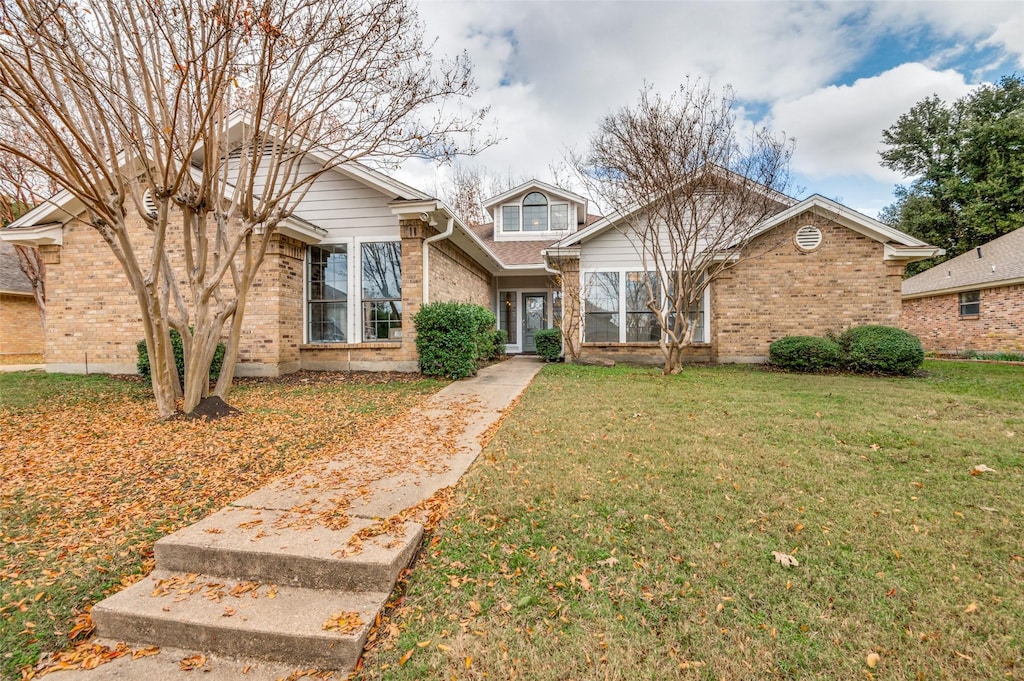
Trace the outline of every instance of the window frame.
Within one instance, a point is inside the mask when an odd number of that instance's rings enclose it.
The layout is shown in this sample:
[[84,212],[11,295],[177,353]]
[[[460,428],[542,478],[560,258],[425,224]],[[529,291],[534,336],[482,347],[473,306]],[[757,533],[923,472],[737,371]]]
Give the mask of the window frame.
[[976,289],[969,291],[963,291],[958,294],[958,303],[959,317],[964,318],[980,317],[981,289]]
[[[402,291],[403,287],[401,263],[401,239],[390,239],[368,238],[357,240],[357,244],[359,255],[358,287],[359,317],[358,323],[360,331],[358,336],[363,343],[402,343],[402,323],[404,315],[402,307]],[[370,297],[365,295],[364,286],[364,267],[363,256],[365,247],[374,244],[397,244],[398,250],[397,297]],[[381,303],[397,303],[397,319],[379,320],[368,320],[366,315],[369,310],[368,304]],[[368,338],[368,331],[372,326],[387,324],[388,334],[386,338]],[[395,329],[399,330],[397,334],[392,333]]]
[[[352,276],[351,257],[352,249],[350,243],[346,242],[315,244],[307,246],[304,269],[305,279],[304,332],[307,342],[318,344],[348,344],[351,337],[351,280]],[[314,248],[324,251],[333,248],[344,248],[345,257],[344,298],[335,299],[331,298],[313,298],[313,288],[314,284],[313,275],[314,262],[311,254]],[[314,306],[321,306],[326,307],[339,304],[343,303],[345,308],[343,324],[339,331],[342,336],[341,340],[327,340],[323,339],[313,340]],[[322,283],[326,288],[327,284],[326,277]],[[336,253],[341,251],[332,251]]]
[[[516,202],[507,203],[499,205],[500,225],[495,234],[505,234],[520,237],[553,234],[561,234],[569,231],[572,224],[572,217],[571,203],[563,200],[555,199],[548,194],[538,189],[533,189],[525,194]],[[527,227],[527,209],[540,207],[544,205],[544,216],[545,224],[536,229]],[[545,203],[526,204],[526,199],[536,194],[543,198]],[[564,223],[560,226],[555,226],[554,216],[557,208],[557,213],[564,213]],[[516,220],[514,228],[508,228],[509,223],[505,212],[508,211],[508,216],[515,215]]]
[[[618,343],[623,344],[656,346],[660,341],[629,341],[626,286],[629,273],[640,273],[645,271],[634,266],[611,268],[604,267],[582,268],[580,274],[583,284],[580,288],[579,301],[582,319],[580,326],[581,341],[586,344]],[[587,277],[592,274],[617,274],[619,303],[618,312],[619,339],[615,340],[588,340],[586,334],[586,314],[588,283]],[[709,317],[710,303],[710,284],[704,288],[698,309],[690,312],[691,316],[700,315],[695,331],[695,336],[691,343],[698,345],[706,345],[710,343],[710,321]],[[658,281],[660,305],[667,306],[666,294],[668,289],[664,281]],[[654,275],[655,271],[647,271],[647,275]],[[701,333],[698,339],[696,332]],[[662,329],[659,338],[664,333]]]

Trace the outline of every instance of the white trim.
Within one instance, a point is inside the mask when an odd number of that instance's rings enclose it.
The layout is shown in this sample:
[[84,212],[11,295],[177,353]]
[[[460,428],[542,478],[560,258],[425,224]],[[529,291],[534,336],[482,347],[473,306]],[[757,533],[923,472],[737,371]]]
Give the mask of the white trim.
[[487,210],[504,202],[520,193],[529,193],[529,190],[536,188],[545,193],[554,194],[570,203],[576,203],[586,206],[587,202],[586,198],[577,194],[538,180],[533,179],[529,181],[486,200],[482,204],[486,211]]
[[63,233],[64,223],[48,223],[38,226],[15,228],[11,227],[0,229],[0,241],[21,245],[30,246],[53,245],[61,246],[63,242]]

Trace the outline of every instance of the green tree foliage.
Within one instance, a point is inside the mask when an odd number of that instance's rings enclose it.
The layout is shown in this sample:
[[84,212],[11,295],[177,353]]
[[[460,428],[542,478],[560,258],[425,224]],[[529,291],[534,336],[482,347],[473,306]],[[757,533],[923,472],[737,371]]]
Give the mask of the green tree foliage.
[[997,84],[984,86],[949,105],[935,95],[918,103],[883,132],[882,164],[912,179],[908,185],[897,188],[895,202],[882,211],[881,219],[908,233],[947,250],[944,257],[910,265],[909,275],[967,251],[992,239],[1024,226],[1024,76],[1006,76]]

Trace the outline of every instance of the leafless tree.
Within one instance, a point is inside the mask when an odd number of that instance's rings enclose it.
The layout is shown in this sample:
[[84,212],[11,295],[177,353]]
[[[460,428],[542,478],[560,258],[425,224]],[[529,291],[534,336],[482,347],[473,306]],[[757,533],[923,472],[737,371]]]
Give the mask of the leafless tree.
[[[0,151],[0,226],[8,225],[41,200],[55,192],[55,188],[49,178],[37,171],[34,165],[21,158]],[[18,258],[20,267],[31,285],[34,299],[40,312],[41,320],[45,329],[46,320],[45,266],[38,248],[15,244],[14,249]],[[10,137],[38,158],[46,156],[46,149],[39,149],[35,141],[13,130]]]
[[746,132],[737,120],[735,96],[730,87],[717,94],[706,82],[687,80],[677,91],[664,98],[645,85],[634,107],[625,107],[601,119],[585,154],[570,154],[569,161],[590,192],[632,242],[648,276],[642,277],[646,306],[654,316],[666,374],[678,372],[685,349],[692,344],[704,291],[723,271],[756,254],[753,239],[761,222],[791,202],[783,195],[788,186],[793,141],[756,126]]
[[[83,218],[109,246],[122,267],[141,310],[159,416],[172,416],[180,396],[188,413],[210,392],[206,373],[223,334],[228,348],[214,394],[224,398],[230,387],[237,359],[246,303],[254,279],[280,222],[288,218],[319,176],[340,164],[364,158],[448,157],[471,148],[484,113],[450,101],[474,91],[468,58],[434,61],[410,0],[90,0],[3,0],[0,25],[0,127],[23,129],[51,150],[52,164],[31,159],[5,135],[0,135],[0,151],[31,162],[84,206]],[[172,328],[181,334],[186,357],[184,390],[176,373],[169,335]],[[145,224],[142,236],[128,222]]]
[[435,188],[437,195],[441,197],[463,221],[469,224],[484,224],[490,222],[491,218],[483,206],[483,202],[492,197],[496,196],[528,181],[531,178],[514,174],[510,168],[502,175],[498,175],[483,166],[472,166],[457,162],[452,165],[451,177],[445,184]]

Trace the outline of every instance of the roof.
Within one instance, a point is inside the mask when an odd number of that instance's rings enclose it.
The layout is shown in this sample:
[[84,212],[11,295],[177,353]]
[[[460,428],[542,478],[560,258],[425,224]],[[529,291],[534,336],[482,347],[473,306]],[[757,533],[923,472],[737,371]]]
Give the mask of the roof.
[[1024,282],[1024,228],[1020,228],[907,279],[903,283],[903,297],[919,297],[979,288],[987,288]]
[[[545,260],[542,252],[550,246],[556,243],[559,239],[535,240],[508,240],[494,241],[494,223],[485,224],[468,225],[475,235],[496,255],[505,266],[525,266],[530,265],[540,267],[544,266]],[[585,225],[592,224],[602,219],[600,215],[587,214]]]
[[22,270],[18,256],[13,245],[0,242],[0,292],[21,295],[32,295],[32,284]]
[[506,191],[496,196],[488,198],[482,204],[486,210],[517,195],[532,190],[541,190],[546,193],[554,195],[563,199],[575,202],[585,206],[587,202],[586,198],[568,190],[534,179]]

